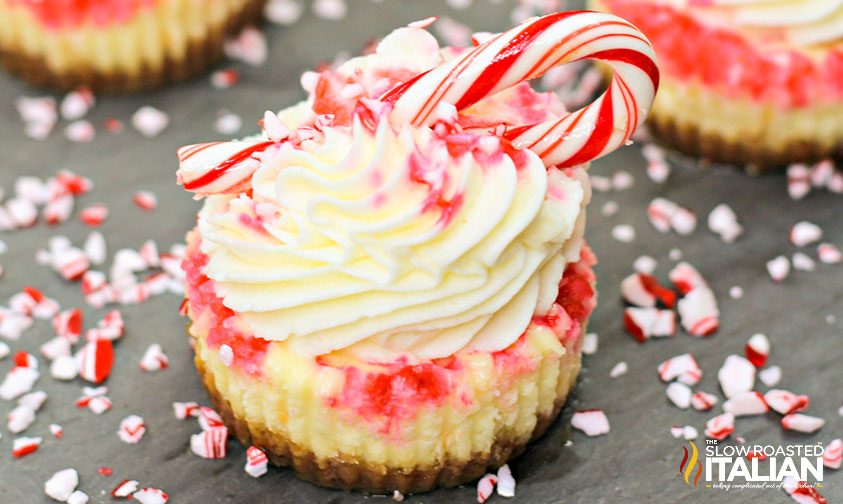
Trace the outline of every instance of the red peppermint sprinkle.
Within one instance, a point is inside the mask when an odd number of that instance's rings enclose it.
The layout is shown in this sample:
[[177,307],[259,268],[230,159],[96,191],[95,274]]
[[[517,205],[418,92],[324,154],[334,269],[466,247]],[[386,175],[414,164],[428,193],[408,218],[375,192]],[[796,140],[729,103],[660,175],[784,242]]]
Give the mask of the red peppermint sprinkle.
[[157,196],[153,193],[149,191],[138,191],[133,197],[133,201],[137,207],[143,210],[148,211],[152,211],[156,208],[158,203]]
[[752,336],[747,343],[745,347],[745,354],[747,359],[757,368],[761,368],[766,364],[770,349],[770,343],[766,335],[759,333]]
[[730,413],[724,413],[709,420],[706,425],[705,435],[710,438],[720,440],[726,439],[728,437],[734,432],[734,415]]
[[37,451],[42,441],[42,437],[19,437],[14,440],[12,454],[14,458],[20,458]]
[[114,355],[112,342],[108,339],[98,339],[86,343],[77,355],[80,376],[86,380],[95,384],[101,383],[107,379],[112,369],[114,362]]
[[96,204],[81,210],[79,216],[81,221],[88,226],[93,227],[99,226],[108,218],[109,212],[107,207],[102,204]]

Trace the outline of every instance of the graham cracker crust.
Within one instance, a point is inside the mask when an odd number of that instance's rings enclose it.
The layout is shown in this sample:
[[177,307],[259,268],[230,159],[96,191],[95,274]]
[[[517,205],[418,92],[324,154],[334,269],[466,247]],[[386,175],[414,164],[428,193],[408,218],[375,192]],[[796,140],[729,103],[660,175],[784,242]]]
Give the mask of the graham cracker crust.
[[793,163],[812,163],[828,157],[843,161],[843,142],[830,152],[828,148],[818,143],[801,141],[788,144],[774,150],[765,145],[734,142],[717,135],[702,133],[695,125],[681,124],[671,118],[654,114],[648,120],[647,124],[656,138],[666,145],[690,156],[703,158],[714,162],[746,166],[748,171],[757,172],[771,172]]
[[216,387],[213,375],[206,368],[197,353],[195,364],[214,407],[232,434],[245,446],[255,445],[265,451],[271,464],[282,467],[290,467],[299,478],[321,486],[344,490],[359,490],[375,494],[387,494],[397,490],[405,494],[425,492],[441,487],[453,487],[476,480],[491,470],[495,470],[509,460],[521,454],[529,443],[541,437],[557,418],[565,402],[567,394],[556,398],[552,412],[548,415],[540,416],[528,441],[516,441],[510,438],[500,438],[496,440],[489,454],[478,454],[467,460],[448,459],[430,467],[417,467],[410,470],[366,463],[341,455],[328,459],[319,459],[309,450],[293,443],[282,434],[270,431],[263,425],[259,425],[237,415],[228,400],[224,398]]
[[31,85],[61,91],[69,91],[85,85],[97,93],[112,94],[149,90],[189,79],[200,74],[221,60],[223,56],[223,43],[227,36],[238,32],[247,26],[259,24],[262,20],[263,10],[266,0],[249,0],[247,5],[223,24],[212,28],[207,36],[199,40],[193,40],[189,43],[186,55],[178,60],[167,55],[161,67],[154,68],[145,64],[138,75],[119,72],[104,74],[92,68],[75,68],[72,72],[54,73],[48,66],[44,58],[27,54],[23,52],[0,48],[0,63],[11,73],[16,75]]

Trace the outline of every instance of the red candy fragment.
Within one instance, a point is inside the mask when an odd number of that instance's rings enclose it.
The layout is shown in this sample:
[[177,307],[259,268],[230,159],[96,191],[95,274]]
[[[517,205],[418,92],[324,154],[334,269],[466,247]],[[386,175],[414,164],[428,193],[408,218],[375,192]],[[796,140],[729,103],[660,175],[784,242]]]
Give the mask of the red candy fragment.
[[720,440],[726,439],[728,437],[734,432],[734,415],[730,413],[724,413],[709,420],[706,425],[705,435],[710,438]]
[[747,359],[757,368],[762,368],[766,363],[770,349],[770,344],[768,338],[763,334],[759,333],[752,336],[747,343],[745,347],[745,354]]
[[107,379],[111,372],[114,362],[114,354],[112,341],[108,339],[98,339],[93,341],[88,341],[77,354],[76,358],[79,369],[79,375],[86,380],[95,384],[101,383]]

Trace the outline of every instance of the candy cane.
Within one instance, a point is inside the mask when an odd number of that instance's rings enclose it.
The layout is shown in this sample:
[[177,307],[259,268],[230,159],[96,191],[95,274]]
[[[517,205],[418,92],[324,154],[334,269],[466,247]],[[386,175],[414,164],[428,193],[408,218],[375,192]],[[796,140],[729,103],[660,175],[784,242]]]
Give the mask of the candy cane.
[[200,196],[215,194],[236,194],[244,191],[252,175],[259,165],[259,155],[275,142],[270,141],[250,142],[213,142],[186,146],[177,150],[180,166],[178,174],[180,184],[188,191],[193,192]]
[[606,92],[591,104],[579,110],[538,124],[521,126],[509,130],[504,135],[518,148],[528,148],[540,155],[546,165],[571,166],[584,163],[610,153],[627,142],[635,130],[644,120],[658,88],[659,74],[653,49],[646,37],[631,24],[613,15],[586,11],[557,13],[533,19],[504,33],[496,35],[465,53],[394,88],[380,99],[395,105],[389,119],[395,124],[425,125],[435,121],[434,112],[441,101],[454,104],[460,111],[485,98],[519,83],[540,77],[553,67],[584,59],[595,59],[607,62],[615,70],[612,81]]

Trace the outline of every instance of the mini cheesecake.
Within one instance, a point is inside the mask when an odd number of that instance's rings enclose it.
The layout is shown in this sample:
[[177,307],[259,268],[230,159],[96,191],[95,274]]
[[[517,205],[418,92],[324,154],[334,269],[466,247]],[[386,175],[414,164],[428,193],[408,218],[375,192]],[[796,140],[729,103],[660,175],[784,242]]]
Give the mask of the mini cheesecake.
[[147,89],[186,79],[199,74],[222,57],[223,42],[226,36],[260,20],[265,0],[81,0],[0,0],[0,62],[11,72],[33,85],[65,90],[86,86],[97,92],[115,93]]

